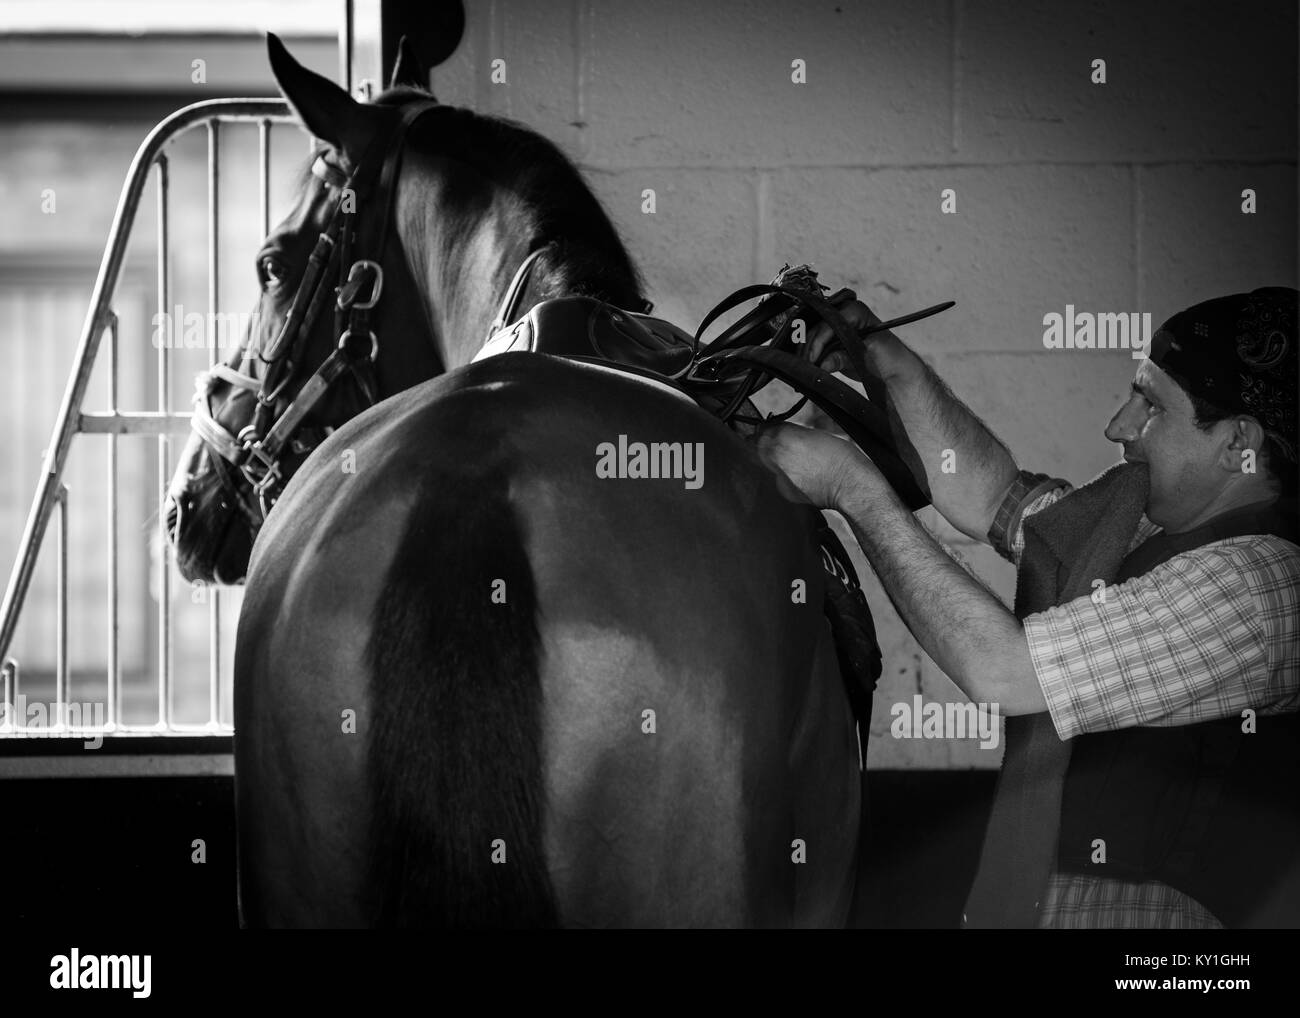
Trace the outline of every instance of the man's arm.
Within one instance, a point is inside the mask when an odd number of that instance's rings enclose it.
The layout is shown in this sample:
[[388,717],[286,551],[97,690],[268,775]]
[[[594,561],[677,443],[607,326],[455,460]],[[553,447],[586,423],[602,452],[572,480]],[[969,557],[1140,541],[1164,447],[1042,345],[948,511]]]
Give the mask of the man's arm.
[[[959,531],[979,541],[985,541],[1003,495],[1017,476],[1017,467],[1009,451],[968,407],[964,405],[926,363],[888,330],[866,338],[864,348],[867,367],[878,376],[886,392],[888,413],[901,424],[925,471],[935,509]],[[822,324],[810,334],[810,352],[815,359],[828,350],[821,366],[833,371],[845,371],[850,363],[837,346],[830,345],[830,329]],[[861,327],[881,321],[863,304],[855,301],[840,310],[849,323]],[[951,472],[943,472],[946,459],[952,459]]]
[[1003,715],[1037,713],[1047,708],[1021,624],[999,600],[955,562],[907,509],[869,459],[848,442],[826,433],[787,425],[763,430],[758,439],[759,455],[782,470],[818,507],[838,510],[845,517],[883,587],[919,644],[973,702],[997,703]]

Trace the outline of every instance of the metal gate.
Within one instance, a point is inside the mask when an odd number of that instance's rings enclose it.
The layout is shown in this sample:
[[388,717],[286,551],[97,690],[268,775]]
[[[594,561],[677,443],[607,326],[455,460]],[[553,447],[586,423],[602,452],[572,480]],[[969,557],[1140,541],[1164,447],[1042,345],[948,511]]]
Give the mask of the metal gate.
[[[154,440],[162,488],[169,479],[173,435],[188,433],[190,413],[173,412],[168,342],[157,343],[156,385],[157,411],[136,411],[119,406],[119,323],[114,300],[132,232],[150,174],[157,176],[157,304],[161,321],[172,311],[169,222],[169,144],[184,133],[202,127],[207,131],[207,273],[209,329],[215,328],[219,283],[219,159],[224,124],[254,125],[258,136],[261,234],[252,240],[260,244],[270,227],[271,130],[274,124],[295,121],[282,99],[234,98],[203,101],[180,110],[157,125],[138,148],[123,186],[64,393],[0,612],[0,657],[3,679],[0,738],[121,736],[126,735],[230,735],[232,726],[220,718],[222,592],[215,588],[207,593],[209,644],[206,683],[209,709],[206,723],[182,725],[174,716],[177,679],[173,667],[172,559],[164,534],[157,563],[156,721],[127,724],[123,719],[119,603],[119,439]],[[90,723],[69,707],[68,502],[64,476],[74,439],[80,435],[106,436],[107,501],[103,517],[108,577],[104,595],[107,638],[102,717]],[[23,702],[21,662],[8,656],[43,544],[49,536],[55,541],[56,601],[54,688],[48,721],[32,726],[26,713],[13,708]],[[91,375],[106,332],[108,336],[107,410],[85,412]],[[208,366],[217,361],[218,344],[208,335]],[[203,682],[203,676],[183,676],[184,682]],[[164,491],[153,493],[159,504]]]

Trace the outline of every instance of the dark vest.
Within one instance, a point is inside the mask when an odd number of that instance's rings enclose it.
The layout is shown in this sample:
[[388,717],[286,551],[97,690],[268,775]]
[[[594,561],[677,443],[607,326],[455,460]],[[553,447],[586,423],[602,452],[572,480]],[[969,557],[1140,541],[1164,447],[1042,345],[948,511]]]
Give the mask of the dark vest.
[[[1255,733],[1243,732],[1246,722],[1242,716],[1178,727],[1134,727],[1076,737],[1063,791],[1057,865],[1059,870],[1133,881],[1157,880],[1182,891],[1209,909],[1227,927],[1245,924],[1292,925],[1300,924],[1300,713],[1255,716]],[[1295,500],[1280,500],[1270,505],[1249,506],[1221,515],[1195,530],[1180,534],[1156,534],[1123,561],[1116,583],[1139,576],[1178,554],[1225,538],[1268,533],[1299,544]],[[1105,841],[1105,863],[1092,863],[1096,839]]]

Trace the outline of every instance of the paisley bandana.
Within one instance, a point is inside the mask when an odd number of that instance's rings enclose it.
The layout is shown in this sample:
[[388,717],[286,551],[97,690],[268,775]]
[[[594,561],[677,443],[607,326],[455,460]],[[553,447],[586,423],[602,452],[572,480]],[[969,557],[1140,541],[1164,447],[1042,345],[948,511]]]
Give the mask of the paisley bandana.
[[1205,400],[1226,412],[1253,416],[1291,462],[1297,459],[1298,362],[1297,323],[1300,294],[1293,288],[1271,287],[1205,301],[1174,315],[1157,330],[1151,342],[1150,359],[1189,393]]

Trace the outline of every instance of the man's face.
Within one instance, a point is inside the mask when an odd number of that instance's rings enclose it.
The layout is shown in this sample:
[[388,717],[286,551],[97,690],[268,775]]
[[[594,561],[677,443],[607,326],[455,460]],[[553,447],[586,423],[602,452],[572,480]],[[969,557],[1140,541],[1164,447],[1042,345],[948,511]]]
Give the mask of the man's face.
[[1151,521],[1171,531],[1194,519],[1222,488],[1226,479],[1221,463],[1226,422],[1205,432],[1196,426],[1191,402],[1184,390],[1149,360],[1140,362],[1129,396],[1104,431],[1109,440],[1123,444],[1125,460],[1147,462],[1150,478],[1150,494],[1146,514]]

